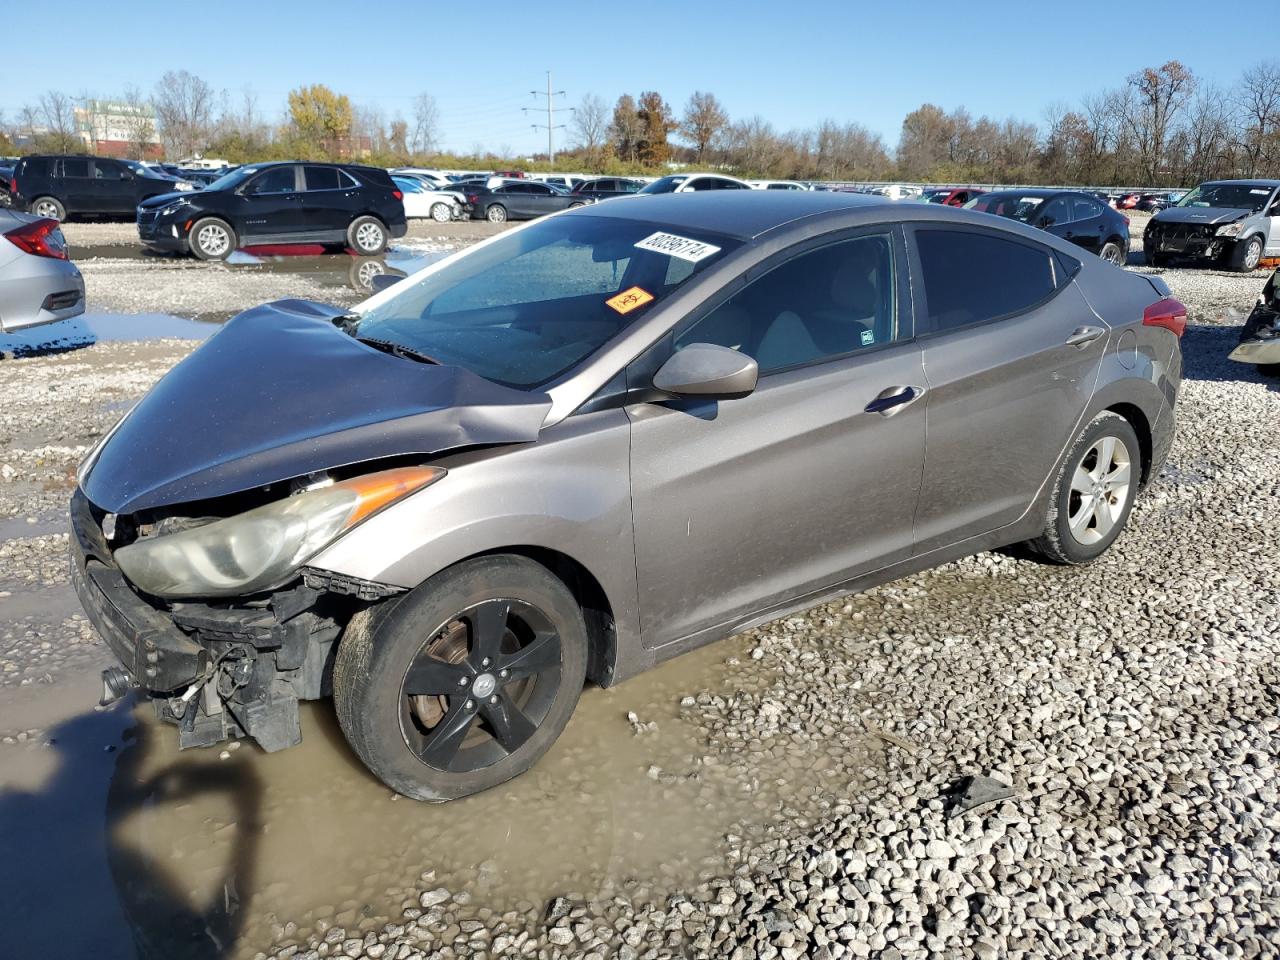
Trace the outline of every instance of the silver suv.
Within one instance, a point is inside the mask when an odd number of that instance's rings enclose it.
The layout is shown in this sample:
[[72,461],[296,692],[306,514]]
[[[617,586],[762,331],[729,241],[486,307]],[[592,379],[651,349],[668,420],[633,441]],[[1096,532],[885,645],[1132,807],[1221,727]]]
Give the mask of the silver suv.
[[1162,267],[1174,257],[1191,257],[1210,260],[1239,273],[1255,270],[1263,257],[1280,256],[1280,180],[1226,180],[1205,182],[1189,192],[1175,205],[1158,213],[1146,228],[1143,240],[1147,263]]

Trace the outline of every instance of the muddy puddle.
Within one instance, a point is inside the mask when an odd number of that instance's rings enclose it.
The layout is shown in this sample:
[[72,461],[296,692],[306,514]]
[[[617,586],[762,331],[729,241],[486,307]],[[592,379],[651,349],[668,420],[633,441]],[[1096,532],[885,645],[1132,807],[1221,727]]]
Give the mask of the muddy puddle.
[[268,757],[250,744],[178,753],[172,729],[155,723],[145,705],[123,703],[95,711],[96,673],[42,691],[24,688],[0,710],[0,729],[40,728],[39,741],[0,748],[0,902],[22,922],[5,934],[13,956],[35,956],[55,938],[66,957],[247,957],[290,936],[305,936],[320,920],[366,931],[398,916],[423,888],[470,892],[473,909],[540,915],[549,897],[623,894],[639,902],[665,896],[727,870],[725,836],[800,811],[835,778],[843,790],[874,748],[848,743],[849,770],[815,773],[809,759],[761,750],[747,779],[707,737],[680,700],[694,694],[726,695],[769,682],[768,672],[749,660],[747,641],[737,637],[685,656],[610,690],[588,689],[561,741],[528,774],[480,796],[437,806],[397,798],[362,769],[347,749],[327,701],[305,708],[303,745]]

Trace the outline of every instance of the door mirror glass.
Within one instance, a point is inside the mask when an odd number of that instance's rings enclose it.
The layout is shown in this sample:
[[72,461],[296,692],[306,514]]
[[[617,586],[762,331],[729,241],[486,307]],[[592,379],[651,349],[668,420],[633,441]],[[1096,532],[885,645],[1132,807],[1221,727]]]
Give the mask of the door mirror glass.
[[653,382],[655,388],[676,397],[694,397],[706,399],[731,399],[747,396],[756,388],[759,367],[754,359],[729,347],[706,343],[693,343],[675,352],[655,374]]

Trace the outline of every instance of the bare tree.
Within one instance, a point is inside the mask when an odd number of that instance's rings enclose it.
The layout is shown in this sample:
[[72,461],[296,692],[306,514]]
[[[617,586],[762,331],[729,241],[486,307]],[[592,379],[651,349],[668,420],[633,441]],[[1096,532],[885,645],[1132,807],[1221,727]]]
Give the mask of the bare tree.
[[1124,115],[1126,125],[1136,144],[1141,164],[1141,174],[1146,183],[1156,184],[1164,171],[1168,141],[1178,116],[1190,100],[1195,91],[1196,79],[1189,69],[1176,60],[1171,60],[1157,68],[1147,68],[1131,75],[1127,82],[1132,95],[1128,98]]
[[694,146],[697,163],[702,163],[709,147],[728,125],[730,116],[714,95],[708,92],[695,91],[690,97],[685,107],[679,130],[682,136]]
[[1261,166],[1272,167],[1280,144],[1280,62],[1268,61],[1252,66],[1244,72],[1236,96],[1236,102],[1241,115],[1240,145],[1245,158],[1244,174],[1254,177]]
[[156,142],[155,115],[152,104],[136,86],[129,85],[125,89],[121,103],[124,108],[123,116],[128,156],[133,159],[143,159],[148,149]]
[[586,154],[589,162],[598,162],[608,137],[609,116],[606,102],[597,94],[589,93],[583,96],[574,111],[571,123],[571,131],[576,147]]
[[630,94],[622,94],[614,107],[610,127],[610,133],[616,154],[630,162],[635,162],[643,135],[645,124],[638,111],[635,99]]
[[83,152],[86,143],[79,137],[73,101],[65,94],[58,91],[48,91],[41,95],[36,104],[23,106],[22,123],[30,140],[38,149],[49,152],[62,153]]
[[213,132],[214,112],[217,99],[213,88],[207,82],[185,70],[166,72],[156,86],[154,101],[155,113],[161,139],[165,146],[179,157],[189,157],[203,150]]
[[422,92],[414,98],[412,107],[413,117],[413,129],[410,145],[416,154],[429,154],[437,151],[441,135],[439,127],[439,112],[435,99],[430,93]]

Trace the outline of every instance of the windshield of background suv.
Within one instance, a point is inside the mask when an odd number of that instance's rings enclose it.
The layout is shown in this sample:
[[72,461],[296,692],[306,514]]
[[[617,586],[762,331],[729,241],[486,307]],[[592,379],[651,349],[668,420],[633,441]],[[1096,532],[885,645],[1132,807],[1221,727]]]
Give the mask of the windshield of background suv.
[[1023,222],[1030,223],[1040,205],[1044,202],[1045,198],[1040,196],[1028,196],[1015,193],[995,193],[982,195],[964,204],[965,208],[972,209]]
[[1273,188],[1263,185],[1249,184],[1203,184],[1191,190],[1177,203],[1177,207],[1186,207],[1244,209],[1257,212],[1262,209],[1271,193]]
[[166,173],[158,171],[134,160],[123,159],[119,160],[134,173],[139,176],[155,179],[170,179],[170,176]]
[[657,194],[673,192],[683,183],[689,178],[684,175],[670,175],[658,179],[650,183],[637,192],[643,194]]
[[420,279],[398,285],[391,299],[361,312],[352,335],[402,346],[444,364],[461,366],[498,383],[526,389],[546,384],[580,363],[698,273],[740,245],[738,241],[700,231],[668,229],[659,224],[600,217],[568,216],[551,218],[505,236]]

